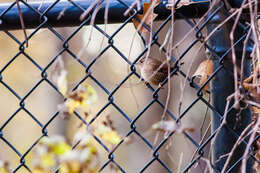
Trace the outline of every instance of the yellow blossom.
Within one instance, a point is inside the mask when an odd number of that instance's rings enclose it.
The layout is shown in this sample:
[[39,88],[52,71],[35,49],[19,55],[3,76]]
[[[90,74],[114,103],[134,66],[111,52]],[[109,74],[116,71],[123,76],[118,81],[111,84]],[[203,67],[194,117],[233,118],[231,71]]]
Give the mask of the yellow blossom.
[[6,168],[2,167],[0,169],[0,173],[9,173],[9,172]]
[[80,102],[72,99],[68,99],[65,103],[66,107],[67,107],[68,111],[69,114],[73,114],[74,110],[80,105]]
[[97,129],[97,133],[99,134],[101,138],[105,140],[111,144],[114,145],[118,144],[121,140],[121,138],[116,131],[112,130],[111,128],[106,126],[102,124],[100,125],[99,125]]
[[41,163],[42,167],[47,168],[49,168],[55,166],[56,160],[55,162],[55,157],[54,153],[47,153],[41,156]]
[[65,141],[63,141],[59,143],[55,145],[54,144],[52,148],[54,152],[58,155],[60,155],[64,154],[72,149],[71,148]]

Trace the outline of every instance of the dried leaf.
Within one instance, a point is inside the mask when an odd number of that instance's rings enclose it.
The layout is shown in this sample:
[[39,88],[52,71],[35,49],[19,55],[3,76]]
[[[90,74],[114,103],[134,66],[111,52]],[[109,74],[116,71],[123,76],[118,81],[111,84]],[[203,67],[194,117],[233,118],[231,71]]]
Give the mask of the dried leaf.
[[252,109],[253,113],[258,114],[260,114],[260,108],[256,107],[257,106],[252,106]]
[[[140,34],[143,36],[146,42],[147,44],[149,39],[150,33],[150,31],[142,25],[144,24],[150,28],[150,29],[152,28],[151,25],[157,16],[153,11],[156,6],[159,5],[160,1],[161,0],[150,0],[150,2],[146,3],[143,4],[143,14],[138,14],[136,17],[140,20],[137,20],[133,18],[132,20],[134,25],[136,29],[139,29]],[[142,22],[143,20],[143,23],[139,23]],[[138,26],[141,25],[140,27]]]
[[[212,60],[208,59],[206,60],[202,62],[201,62],[196,71],[193,75],[193,77],[198,77],[200,80],[199,84],[202,85],[204,84],[212,73],[213,71],[213,65]],[[208,84],[201,90],[205,92],[207,90],[208,86]]]
[[[256,149],[254,152],[254,157],[258,159],[256,160],[260,160],[260,143],[259,139],[255,142],[254,146]],[[260,172],[260,164],[256,161],[255,160],[254,165],[253,167],[256,173],[259,172]]]
[[243,81],[243,86],[250,94],[254,99],[257,103],[258,102],[260,101],[260,93],[258,93],[258,90],[260,86],[260,80],[257,75],[260,72],[256,72],[258,73],[255,73],[251,75]]
[[252,121],[254,125],[255,126],[259,117],[260,113],[260,108],[255,106],[251,106],[250,109],[251,107],[252,117]]

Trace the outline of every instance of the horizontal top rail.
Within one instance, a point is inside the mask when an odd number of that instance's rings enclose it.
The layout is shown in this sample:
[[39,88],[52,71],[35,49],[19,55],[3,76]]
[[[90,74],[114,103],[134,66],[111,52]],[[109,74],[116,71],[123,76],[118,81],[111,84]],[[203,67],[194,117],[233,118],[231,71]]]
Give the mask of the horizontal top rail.
[[[77,26],[81,24],[80,16],[81,16],[83,12],[91,6],[95,0],[70,0],[66,1],[46,1],[28,2],[20,1],[20,5],[23,16],[24,23],[26,28],[34,28],[40,25],[44,20],[48,20],[48,24],[54,27],[64,27]],[[19,14],[16,3],[15,2],[11,3],[0,3],[0,30],[4,30],[21,29]],[[121,23],[126,21],[129,16],[123,16],[124,12],[128,9],[130,5],[137,0],[110,0],[109,2],[108,23]],[[175,16],[177,20],[184,17],[193,18],[201,17],[208,9],[209,3],[204,1],[203,2],[189,5],[176,9]],[[157,19],[160,20],[166,19],[171,13],[171,10],[166,8],[167,1],[161,1],[160,5],[154,10],[158,15]],[[96,24],[104,24],[104,17],[106,2],[108,1],[104,1],[99,11],[96,16],[95,21]],[[142,3],[149,1],[147,0],[146,1],[142,1]]]

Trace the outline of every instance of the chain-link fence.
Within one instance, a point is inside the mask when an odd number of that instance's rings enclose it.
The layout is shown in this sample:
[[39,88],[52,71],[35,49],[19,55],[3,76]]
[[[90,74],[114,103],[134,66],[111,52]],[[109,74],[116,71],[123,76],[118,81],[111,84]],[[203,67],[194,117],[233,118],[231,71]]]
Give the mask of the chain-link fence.
[[[123,136],[128,137],[134,134],[142,143],[152,153],[141,168],[137,168],[139,172],[153,172],[153,164],[155,163],[161,167],[161,172],[197,172],[193,169],[203,160],[205,171],[221,172],[227,159],[231,156],[224,172],[238,172],[244,159],[247,165],[246,172],[253,172],[253,164],[259,163],[252,147],[247,149],[248,143],[252,144],[257,141],[258,134],[254,134],[253,140],[249,140],[249,135],[245,135],[252,127],[244,131],[252,122],[249,102],[243,101],[247,98],[251,98],[248,90],[241,85],[237,89],[235,84],[236,80],[241,82],[251,74],[251,54],[254,48],[254,40],[251,35],[253,30],[248,23],[249,10],[239,11],[242,2],[235,1],[230,3],[234,8],[232,12],[223,1],[211,2],[187,2],[177,1],[172,7],[169,1],[162,1],[153,10],[160,22],[152,29],[143,23],[143,27],[151,34],[149,43],[145,43],[144,47],[134,58],[130,59],[125,51],[119,49],[114,40],[128,25],[133,20],[144,11],[142,4],[138,8],[139,1],[131,0],[115,0],[83,1],[74,0],[62,1],[40,1],[35,2],[19,0],[20,6],[20,13],[16,2],[0,4],[0,31],[15,43],[13,56],[1,65],[0,76],[1,87],[15,97],[18,107],[8,115],[7,119],[0,124],[0,145],[14,152],[19,157],[19,163],[12,171],[17,172],[24,170],[31,172],[27,157],[43,137],[48,136],[49,129],[60,116],[59,111],[47,116],[47,121],[40,120],[39,116],[31,111],[27,102],[33,94],[37,93],[38,88],[45,84],[53,88],[56,92],[60,93],[56,85],[51,79],[49,70],[57,62],[61,55],[66,54],[77,62],[81,70],[78,80],[71,90],[76,90],[81,84],[87,80],[92,82],[100,92],[104,93],[106,100],[104,106],[100,107],[89,121],[84,120],[84,117],[75,111],[73,116],[77,117],[84,125],[89,126],[102,116],[109,106],[116,110],[118,117],[126,120],[121,125],[129,128]],[[183,135],[190,148],[194,148],[194,155],[177,170],[172,167],[170,163],[164,160],[161,155],[168,143],[175,138],[176,130],[172,130],[163,137],[159,139],[159,143],[155,145],[140,129],[138,122],[144,119],[143,123],[148,123],[151,118],[143,115],[156,105],[160,109],[166,109],[166,117],[170,120],[174,120],[178,125],[193,112],[193,108],[199,105],[204,111],[205,105],[211,112],[211,133],[202,139],[188,131],[183,131]],[[138,62],[152,49],[158,49],[163,54],[170,57],[173,65],[170,72],[170,79],[166,78],[160,83],[160,87],[151,85],[142,79],[142,83],[146,84],[145,91],[149,90],[149,101],[137,109],[137,113],[130,115],[116,99],[117,93],[124,94],[118,91],[134,77],[141,79],[142,77],[137,67]],[[101,48],[95,47],[101,51],[87,62],[71,49],[71,41],[87,25],[91,24],[94,18],[93,28],[107,41],[107,45]],[[116,86],[108,88],[93,71],[93,67],[97,65],[97,70],[99,62],[104,60],[103,56],[108,50],[113,50],[124,64],[127,64],[129,70],[125,76],[120,78]],[[29,119],[40,128],[41,133],[33,143],[23,151],[19,150],[16,141],[7,137],[5,130],[14,119],[25,118],[18,115],[23,111]],[[55,55],[47,58],[49,62],[42,65],[27,51],[33,44],[33,40],[44,27],[52,37],[57,38],[60,47]],[[186,82],[195,97],[186,98],[188,104],[183,104],[181,109],[177,107],[166,106],[165,101],[161,100],[161,92],[167,90],[168,83],[177,77]],[[36,82],[24,94],[20,94],[18,86],[13,85],[9,78],[5,76],[12,70],[23,76],[19,80],[23,80],[25,70],[10,68],[22,56],[24,61],[29,61],[29,65],[24,68],[36,68],[41,74]],[[213,63],[213,72],[207,76],[205,82],[201,84],[195,78],[182,64],[185,61],[190,62],[198,53],[198,45],[200,50],[205,51],[207,56]],[[99,171],[103,171],[112,163],[120,172],[129,172],[117,157],[117,152],[124,143],[124,139],[111,149],[98,136],[92,135],[99,145],[105,149],[107,160],[100,166]],[[182,22],[183,27],[189,28],[183,40],[189,38],[189,42],[173,44],[170,52],[167,47],[170,43],[164,44],[165,35],[160,34],[171,27],[173,23],[177,26],[179,18]],[[26,39],[19,38],[10,30],[21,29],[21,23],[26,30],[32,29]],[[109,33],[99,24],[120,23],[114,31]],[[54,27],[74,27],[72,32],[65,36]],[[233,104],[237,96],[230,97],[238,89],[240,94],[238,98],[241,102],[239,108],[234,108],[238,103]],[[137,160],[141,157],[140,151],[135,153],[133,149],[128,149],[128,153],[132,153]],[[169,53],[180,46],[185,47],[177,54]],[[80,17],[89,10],[89,14],[81,21]],[[248,9],[250,5],[243,1],[243,7]],[[235,73],[239,73],[244,74],[236,79]],[[209,82],[211,87],[204,91]],[[233,31],[234,36],[232,41],[230,35]],[[25,47],[28,41],[30,47]],[[235,19],[238,14],[242,17]],[[211,145],[211,152],[207,149]],[[173,151],[167,155],[174,155]],[[5,107],[2,102],[1,109]],[[128,10],[129,14],[123,14]],[[184,152],[188,148],[182,148]],[[136,4],[131,10],[130,7]],[[194,129],[199,130],[200,126]],[[18,132],[21,129],[14,129]],[[30,134],[21,134],[27,136]]]

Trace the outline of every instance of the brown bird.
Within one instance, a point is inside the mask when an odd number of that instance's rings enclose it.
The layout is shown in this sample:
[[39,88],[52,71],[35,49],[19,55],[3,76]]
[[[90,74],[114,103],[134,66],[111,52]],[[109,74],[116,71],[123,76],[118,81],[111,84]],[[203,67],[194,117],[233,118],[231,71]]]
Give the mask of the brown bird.
[[[142,58],[137,64],[140,68],[141,74],[142,79],[144,79],[144,81],[152,85],[160,85],[160,84],[168,75],[168,66],[165,60],[164,62],[163,62],[157,59],[150,57],[146,58]],[[174,67],[170,67],[170,71],[172,71]]]

